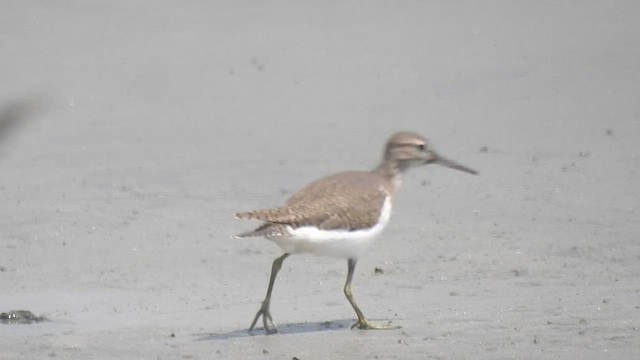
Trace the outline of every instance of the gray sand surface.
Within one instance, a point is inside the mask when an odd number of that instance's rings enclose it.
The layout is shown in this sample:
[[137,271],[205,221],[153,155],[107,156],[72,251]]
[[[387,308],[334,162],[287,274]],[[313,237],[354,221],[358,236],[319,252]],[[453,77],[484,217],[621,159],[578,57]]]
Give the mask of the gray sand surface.
[[[637,359],[640,352],[640,4],[635,1],[284,1],[3,1],[0,7],[0,311],[25,309],[52,320],[30,325],[0,325],[0,359],[494,359]],[[296,255],[286,260],[276,286],[271,310],[282,334],[245,333],[264,295],[272,261],[281,251],[265,239],[231,239],[257,223],[232,219],[233,212],[277,205],[308,181],[335,171],[372,168],[378,162],[385,139],[396,130],[411,130],[426,135],[440,152],[480,171],[479,177],[431,165],[406,174],[387,232],[357,264],[354,295],[369,318],[401,325],[401,330],[370,332],[349,330],[355,315],[341,292],[347,268],[345,260]]]

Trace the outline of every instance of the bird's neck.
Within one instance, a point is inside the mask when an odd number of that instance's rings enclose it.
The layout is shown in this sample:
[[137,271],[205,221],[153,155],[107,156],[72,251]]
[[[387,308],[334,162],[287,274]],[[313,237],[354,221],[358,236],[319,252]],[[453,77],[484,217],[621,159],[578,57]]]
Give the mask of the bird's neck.
[[372,171],[372,172],[381,176],[387,180],[393,188],[392,191],[394,194],[401,186],[401,176],[402,170],[399,165],[397,161],[385,160]]

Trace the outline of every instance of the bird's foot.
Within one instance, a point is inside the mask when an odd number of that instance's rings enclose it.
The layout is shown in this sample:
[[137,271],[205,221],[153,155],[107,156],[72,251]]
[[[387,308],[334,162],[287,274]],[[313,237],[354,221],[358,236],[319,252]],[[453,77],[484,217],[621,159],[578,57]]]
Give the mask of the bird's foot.
[[365,319],[358,319],[358,321],[351,326],[351,329],[372,330],[390,330],[402,328],[400,326],[396,325],[392,325],[390,322],[386,324],[372,323]]
[[259,311],[256,314],[254,318],[248,331],[250,333],[252,332],[259,318],[262,316],[264,329],[267,335],[278,333],[278,329],[274,323],[268,305],[266,306],[263,304]]

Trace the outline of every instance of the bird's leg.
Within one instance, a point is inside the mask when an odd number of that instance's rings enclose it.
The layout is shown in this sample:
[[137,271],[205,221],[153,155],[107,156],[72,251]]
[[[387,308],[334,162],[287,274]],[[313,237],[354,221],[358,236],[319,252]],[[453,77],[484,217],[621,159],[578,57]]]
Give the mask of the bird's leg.
[[357,305],[353,297],[351,288],[351,284],[355,269],[356,261],[355,259],[348,259],[348,272],[346,282],[344,288],[344,294],[356,313],[357,317],[357,322],[351,326],[352,329],[356,328],[366,330],[398,329],[400,327],[388,324],[380,324],[372,323],[367,320],[362,312]]
[[278,332],[277,328],[273,321],[272,317],[270,313],[270,302],[273,289],[276,277],[278,273],[281,268],[283,262],[290,254],[286,253],[281,256],[277,258],[273,261],[270,279],[266,296],[262,303],[261,307],[255,316],[252,322],[248,331],[250,333],[254,328],[259,318],[262,316],[264,329],[267,334],[272,334]]

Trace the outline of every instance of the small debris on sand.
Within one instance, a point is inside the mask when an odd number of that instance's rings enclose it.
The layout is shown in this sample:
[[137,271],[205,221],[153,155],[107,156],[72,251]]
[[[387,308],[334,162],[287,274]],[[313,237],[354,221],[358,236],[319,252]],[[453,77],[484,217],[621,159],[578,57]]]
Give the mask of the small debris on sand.
[[30,311],[24,310],[12,310],[12,311],[0,313],[0,324],[31,324],[40,322],[48,320],[42,316],[39,317],[35,315]]

